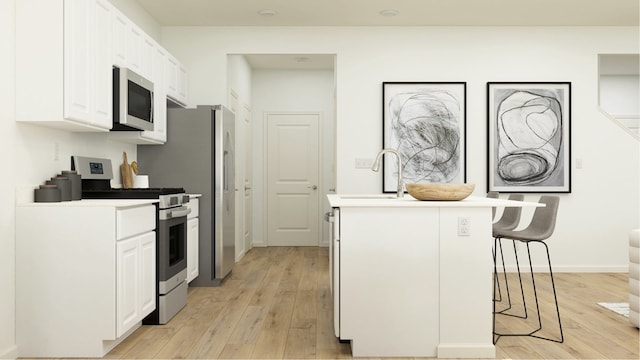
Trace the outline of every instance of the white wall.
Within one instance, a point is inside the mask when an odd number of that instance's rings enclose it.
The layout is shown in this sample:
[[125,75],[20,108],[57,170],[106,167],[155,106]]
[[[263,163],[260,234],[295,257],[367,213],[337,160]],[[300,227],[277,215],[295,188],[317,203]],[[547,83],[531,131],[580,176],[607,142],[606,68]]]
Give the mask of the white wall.
[[615,116],[620,115],[631,117],[631,116],[640,117],[640,82],[639,75],[635,75],[604,75],[600,76],[600,106],[609,113]]
[[[251,102],[251,87],[252,71],[250,66],[244,56],[240,55],[229,55],[227,59],[228,63],[227,69],[227,73],[229,97],[227,103],[235,113],[235,185],[237,190],[236,195],[236,219],[235,224],[236,228],[235,237],[236,235],[235,258],[238,262],[250,248],[251,244],[246,244],[244,238],[246,217],[245,211],[251,212],[251,208],[245,209],[244,187],[246,183],[251,183],[250,178],[251,172],[247,170],[251,163],[247,156],[250,151],[251,131],[251,124],[244,120],[250,118]],[[231,93],[235,95],[235,100],[231,99]],[[232,107],[231,101],[237,102]],[[221,100],[220,103],[226,103]]]
[[259,54],[316,53],[337,54],[337,191],[344,193],[377,193],[381,191],[381,175],[368,170],[354,168],[355,158],[372,158],[382,146],[381,83],[385,81],[467,81],[467,87],[468,181],[477,185],[475,194],[483,196],[486,190],[486,81],[572,81],[572,160],[582,159],[583,169],[572,168],[572,193],[562,195],[558,226],[551,240],[554,265],[560,270],[625,270],[627,265],[627,234],[633,228],[639,227],[639,159],[638,142],[598,112],[598,53],[639,53],[638,27],[560,27],[542,28],[520,27],[320,27],[281,28],[277,27],[170,27],[162,29],[163,44],[184,63],[191,74],[189,86],[191,101],[195,103],[219,102],[226,100],[226,54]]
[[[14,223],[15,219],[14,202],[14,183],[13,178],[18,173],[14,171],[10,171],[12,175],[3,176],[0,181],[0,235],[0,278],[0,329],[0,359],[9,358],[15,358],[17,354],[15,347],[15,236]],[[15,96],[14,92],[15,86],[15,23],[14,19],[15,1],[0,1],[0,54],[0,78],[3,79],[3,84],[0,88],[0,98],[2,102],[0,108],[0,153],[5,155],[3,163],[6,169],[13,169],[16,163],[13,155],[15,147],[13,134],[15,114]]]
[[113,5],[130,19],[151,37],[159,43],[161,43],[160,39],[161,31],[160,27],[156,20],[143,9],[137,1],[125,0],[109,0]]
[[[333,172],[334,146],[333,140],[335,119],[334,114],[335,103],[333,98],[334,90],[334,72],[330,70],[255,70],[253,74],[252,90],[253,108],[253,165],[254,197],[253,201],[254,217],[254,244],[266,247],[264,215],[263,210],[264,206],[265,180],[264,160],[265,149],[264,145],[265,113],[273,111],[290,111],[319,112],[323,121],[321,130],[323,143],[323,169],[319,194],[326,194],[329,188],[335,188]],[[328,246],[328,224],[322,221],[323,236],[321,241],[322,245]],[[323,195],[324,210],[328,212],[329,204]]]

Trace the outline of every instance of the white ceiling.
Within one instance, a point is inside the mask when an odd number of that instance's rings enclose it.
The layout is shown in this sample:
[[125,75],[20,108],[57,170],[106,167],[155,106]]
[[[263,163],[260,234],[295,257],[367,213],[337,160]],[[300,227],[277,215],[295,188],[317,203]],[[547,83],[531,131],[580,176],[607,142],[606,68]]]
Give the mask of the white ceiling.
[[[136,0],[161,26],[638,26],[640,17],[640,0]],[[335,56],[325,54],[245,55],[250,65],[255,69],[333,69]],[[383,10],[397,10],[396,16],[381,16]],[[262,10],[272,10],[276,15],[263,16],[258,13]]]
[[[639,0],[136,0],[162,26],[639,26]],[[397,10],[397,16],[381,16],[380,11],[390,9]],[[258,12],[267,9],[277,12],[272,16],[260,16]]]

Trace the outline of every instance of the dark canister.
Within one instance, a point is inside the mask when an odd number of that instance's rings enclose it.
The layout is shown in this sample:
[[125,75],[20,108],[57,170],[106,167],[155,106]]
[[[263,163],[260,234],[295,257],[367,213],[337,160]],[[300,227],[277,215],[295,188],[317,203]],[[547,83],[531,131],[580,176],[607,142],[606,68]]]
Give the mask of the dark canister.
[[56,185],[60,189],[61,195],[61,201],[71,201],[71,181],[66,177],[61,176],[51,177],[51,180],[47,181],[46,184],[51,184]]
[[61,192],[57,185],[51,184],[47,185],[40,185],[39,188],[34,190],[34,202],[61,202]]
[[81,175],[77,174],[77,171],[69,170],[63,170],[61,176],[65,177],[69,179],[71,183],[71,200],[81,200],[82,196],[82,190]]

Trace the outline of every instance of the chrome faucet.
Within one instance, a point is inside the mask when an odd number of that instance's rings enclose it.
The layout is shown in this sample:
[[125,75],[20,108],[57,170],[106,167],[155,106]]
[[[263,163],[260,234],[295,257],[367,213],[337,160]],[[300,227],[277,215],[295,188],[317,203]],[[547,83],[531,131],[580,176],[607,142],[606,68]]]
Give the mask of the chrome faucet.
[[396,155],[398,159],[398,167],[397,194],[397,198],[403,198],[404,192],[403,182],[402,177],[402,164],[401,157],[399,152],[393,149],[385,148],[380,151],[377,155],[371,168],[372,171],[378,172],[380,167],[380,161],[382,158],[383,154],[387,153],[391,153]]

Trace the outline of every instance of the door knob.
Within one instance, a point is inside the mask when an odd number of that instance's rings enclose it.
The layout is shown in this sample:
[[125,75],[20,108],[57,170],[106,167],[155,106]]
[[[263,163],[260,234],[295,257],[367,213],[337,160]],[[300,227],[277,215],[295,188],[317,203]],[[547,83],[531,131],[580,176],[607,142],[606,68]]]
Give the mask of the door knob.
[[311,185],[313,186],[309,186],[310,189],[315,190],[317,189],[317,186],[315,185]]

